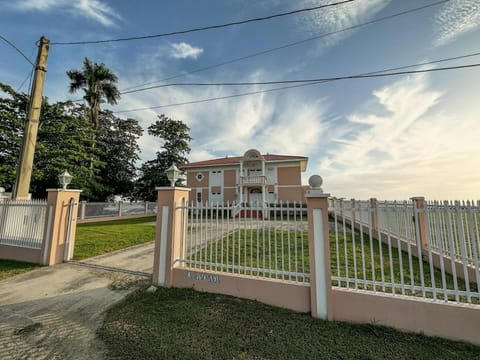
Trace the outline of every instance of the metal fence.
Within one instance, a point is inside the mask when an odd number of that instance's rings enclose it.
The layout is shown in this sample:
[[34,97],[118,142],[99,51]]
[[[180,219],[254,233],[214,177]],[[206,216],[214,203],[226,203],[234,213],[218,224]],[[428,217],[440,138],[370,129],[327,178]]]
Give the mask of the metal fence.
[[413,201],[379,201],[377,204],[376,209],[378,220],[378,227],[380,230],[405,241],[409,241],[415,245],[417,242],[417,235],[415,227],[414,206]]
[[104,217],[113,217],[135,215],[155,215],[157,206],[156,202],[80,202],[80,206],[78,214],[79,219],[88,219]]
[[[331,237],[332,282],[334,286],[421,297],[435,301],[457,302],[479,304],[480,300],[479,240],[480,206],[471,202],[427,202],[423,208],[417,207],[417,202],[377,202],[375,207],[369,202],[347,202],[335,200],[331,204],[334,220]],[[358,216],[362,212],[370,216]]]
[[40,249],[43,241],[47,225],[47,202],[44,200],[32,200],[30,201],[10,201],[0,202],[0,244],[21,247],[36,249]]
[[303,283],[309,283],[308,239],[306,209],[303,204],[293,203],[284,203],[261,206],[247,206],[233,203],[223,204],[201,204],[191,203],[176,207],[177,211],[181,211],[183,219],[187,222],[185,241],[181,246],[182,251],[177,261],[191,268],[291,281]]
[[480,221],[480,201],[475,203],[472,201],[432,201],[426,203],[424,209],[419,209],[416,211],[425,213],[426,230],[429,244],[433,251],[437,252],[445,256],[448,256],[467,265],[476,267],[478,274],[478,270],[480,255],[480,239],[479,235]]

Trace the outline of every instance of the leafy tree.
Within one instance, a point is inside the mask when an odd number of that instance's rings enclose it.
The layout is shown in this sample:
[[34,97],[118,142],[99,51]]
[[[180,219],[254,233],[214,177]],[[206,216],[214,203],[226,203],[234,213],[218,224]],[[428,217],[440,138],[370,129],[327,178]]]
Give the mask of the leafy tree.
[[90,199],[99,178],[96,174],[97,168],[101,166],[101,162],[97,154],[92,154],[90,147],[92,141],[93,129],[89,121],[82,116],[83,112],[82,107],[71,102],[60,102],[51,104],[45,98],[43,102],[36,148],[31,187],[32,197],[46,197],[46,188],[58,187],[58,175],[67,169],[74,177],[70,187],[82,189],[82,198]]
[[23,93],[18,93],[6,84],[0,83],[0,89],[4,94],[0,99],[0,186],[5,187],[7,191],[11,191],[15,180],[16,165],[20,152],[21,145],[23,137],[24,125],[28,100],[28,96]]
[[[34,197],[45,197],[47,188],[54,188],[58,186],[58,175],[66,169],[74,176],[71,186],[82,189],[82,198],[90,200],[103,200],[111,194],[129,195],[132,191],[136,175],[135,163],[139,158],[138,138],[143,131],[135,119],[122,119],[115,116],[109,111],[100,111],[101,128],[96,133],[87,117],[85,119],[83,106],[69,102],[58,102],[52,104],[44,97],[40,120],[30,189]],[[15,179],[16,165],[20,152],[24,129],[28,96],[23,93],[17,93],[10,86],[0,83],[0,185],[11,191]],[[94,133],[98,134],[98,145],[95,149],[91,148]]]
[[116,86],[118,79],[114,73],[102,63],[101,64],[93,63],[85,57],[82,70],[68,70],[67,74],[71,81],[69,88],[70,92],[74,93],[81,88],[84,92],[84,98],[89,106],[89,117],[95,130],[100,129],[100,104],[104,102],[114,105],[120,97],[120,93]]
[[99,175],[104,185],[103,188],[98,188],[95,197],[98,199],[105,199],[112,195],[118,195],[131,196],[134,188],[135,179],[137,174],[136,163],[139,159],[139,155],[140,149],[137,142],[138,138],[142,135],[143,131],[137,120],[129,118],[125,119],[118,118],[110,111],[102,111],[100,115],[101,119],[101,128],[97,140],[99,145],[98,148],[100,160],[105,165],[100,168]]
[[[114,105],[120,97],[120,93],[116,86],[118,78],[112,71],[103,64],[92,63],[88,58],[85,57],[82,70],[68,70],[67,75],[71,79],[69,89],[72,94],[81,88],[84,93],[84,98],[89,106],[89,117],[95,131],[92,137],[91,150],[95,151],[97,132],[100,128],[100,104],[104,102]],[[93,168],[93,158],[90,164],[90,168]]]
[[150,201],[156,201],[156,196],[154,189],[157,186],[167,186],[170,184],[165,172],[172,164],[179,164],[189,162],[185,156],[191,151],[189,143],[192,139],[189,134],[190,129],[186,124],[179,120],[172,120],[163,114],[158,116],[159,120],[148,127],[148,134],[158,137],[163,140],[162,151],[157,152],[156,159],[148,161],[142,165],[140,172],[140,176],[136,184],[135,193],[135,197]]

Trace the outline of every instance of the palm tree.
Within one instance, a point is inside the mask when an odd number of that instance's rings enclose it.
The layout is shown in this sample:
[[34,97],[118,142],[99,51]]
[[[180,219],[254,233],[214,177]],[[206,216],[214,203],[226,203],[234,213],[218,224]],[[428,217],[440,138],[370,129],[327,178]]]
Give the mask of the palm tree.
[[94,129],[97,130],[100,128],[99,114],[100,110],[100,104],[106,102],[112,105],[116,104],[120,97],[120,93],[116,86],[118,78],[112,71],[103,64],[92,63],[87,57],[83,62],[83,70],[68,70],[67,74],[71,81],[69,87],[69,92],[74,93],[81,88],[85,92],[84,98],[89,106],[89,117]]

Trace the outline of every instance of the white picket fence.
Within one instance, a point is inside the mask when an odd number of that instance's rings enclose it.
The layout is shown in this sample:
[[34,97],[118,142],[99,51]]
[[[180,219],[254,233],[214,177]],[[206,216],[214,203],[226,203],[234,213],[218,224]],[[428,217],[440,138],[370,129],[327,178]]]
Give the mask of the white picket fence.
[[10,201],[0,202],[0,244],[5,245],[37,249],[41,248],[45,232],[48,226],[47,202],[44,200],[32,200],[30,201]]
[[222,272],[305,283],[309,283],[308,256],[308,237],[305,206],[298,203],[282,203],[273,205],[255,206],[247,206],[233,203],[223,204],[203,204],[191,203],[177,206],[187,224],[186,243],[181,245],[180,257],[175,260],[190,268]]
[[392,202],[350,201],[331,200],[330,206],[333,213],[335,244],[332,250],[332,281],[335,286],[375,291],[388,292],[394,295],[398,294],[418,296],[425,299],[480,304],[480,280],[479,259],[480,239],[479,235],[480,219],[480,207],[478,202],[425,202],[422,209],[413,201]]

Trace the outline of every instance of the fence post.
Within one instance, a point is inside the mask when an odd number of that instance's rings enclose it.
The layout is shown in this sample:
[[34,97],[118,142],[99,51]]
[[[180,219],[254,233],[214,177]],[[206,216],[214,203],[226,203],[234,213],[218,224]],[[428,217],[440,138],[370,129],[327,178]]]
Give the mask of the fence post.
[[118,217],[121,217],[122,216],[123,202],[124,201],[119,201],[118,204]]
[[414,217],[413,221],[415,222],[415,226],[418,226],[418,233],[419,237],[418,241],[421,245],[422,249],[427,250],[428,244],[426,233],[426,227],[425,216],[424,205],[425,197],[412,197],[411,199],[414,204]]
[[[44,240],[42,244],[42,261],[43,265],[53,265],[63,262],[65,254],[65,249],[66,241],[69,240],[70,244],[70,256],[73,250],[75,240],[76,222],[78,207],[78,202],[81,190],[47,189],[48,196],[47,199],[47,210],[52,206],[51,217],[47,216],[47,229]],[[71,198],[74,202],[73,211],[69,220],[69,205]],[[71,227],[67,222],[71,220]]]
[[356,220],[356,210],[355,205],[356,207],[356,202],[354,198],[351,198],[351,223],[352,229],[354,229]]
[[330,253],[329,228],[328,215],[328,200],[329,194],[324,194],[321,188],[322,178],[318,175],[314,175],[309,178],[310,189],[306,193],[308,217],[309,245],[310,271],[310,295],[311,313],[312,317],[324,319],[329,319],[329,313],[331,290]]
[[378,203],[376,198],[370,198],[370,218],[371,222],[372,230],[378,230]]
[[187,222],[182,221],[185,209],[176,210],[176,206],[188,204],[190,188],[168,187],[158,187],[157,213],[155,243],[152,284],[156,286],[173,287],[173,275],[172,268],[175,266],[174,261],[180,257],[182,243],[185,244],[186,231],[185,227]]
[[81,201],[80,204],[80,219],[83,220],[85,219],[86,209],[86,203],[88,202],[84,201]]

